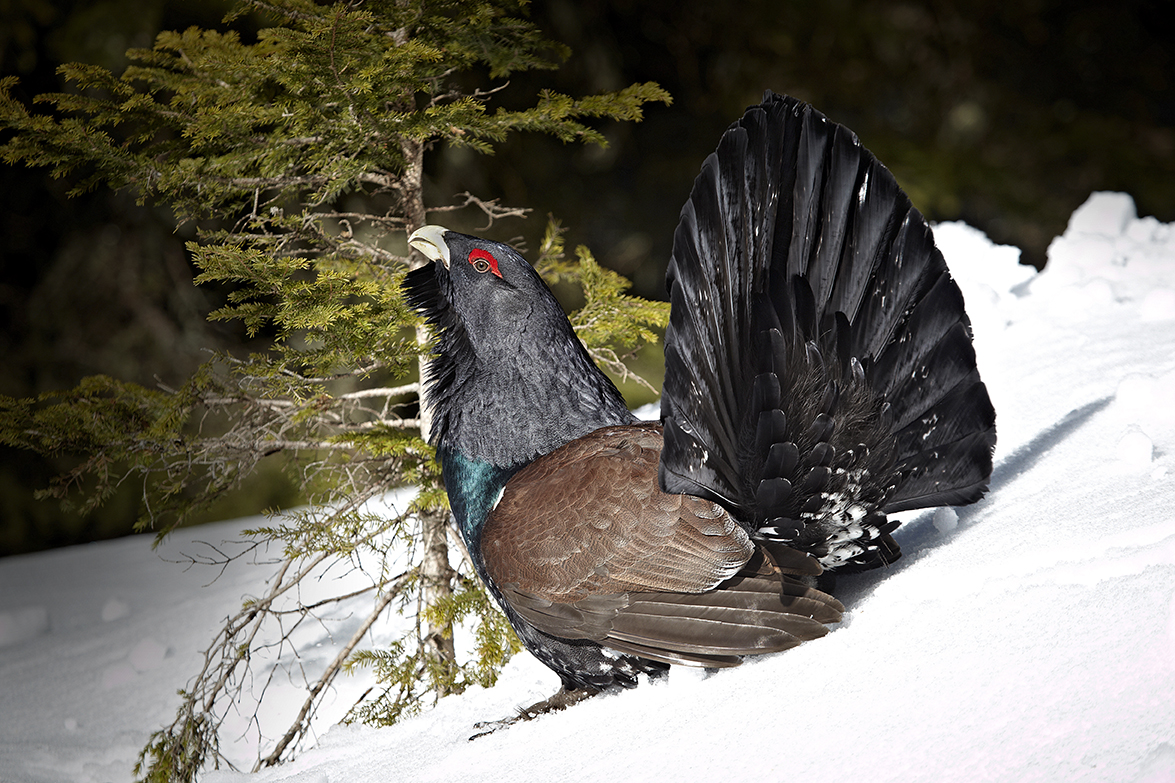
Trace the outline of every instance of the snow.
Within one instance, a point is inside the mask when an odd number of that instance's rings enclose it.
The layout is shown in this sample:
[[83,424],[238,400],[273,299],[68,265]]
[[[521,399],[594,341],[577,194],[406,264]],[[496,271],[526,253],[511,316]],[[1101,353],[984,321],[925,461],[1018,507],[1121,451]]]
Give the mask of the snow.
[[[285,765],[250,775],[221,769],[203,777],[211,783],[383,783],[387,781],[727,781],[752,773],[758,779],[909,781],[1175,781],[1175,227],[1138,215],[1125,194],[1096,193],[1075,212],[1064,235],[1053,240],[1043,273],[1018,265],[1018,253],[961,224],[939,224],[935,235],[968,301],[981,371],[998,411],[999,443],[990,494],[970,508],[909,513],[897,535],[905,556],[890,568],[842,579],[838,592],[849,611],[828,637],[715,674],[675,667],[669,677],[470,741],[476,722],[501,718],[556,691],[557,679],[526,653],[515,657],[493,689],[475,688],[395,727],[331,726],[367,684],[362,676],[347,678],[320,717],[318,743]],[[171,720],[183,688],[220,621],[262,588],[266,567],[231,567],[214,582],[208,570],[168,563],[206,541],[232,540],[242,521],[178,533],[156,553],[139,537],[0,560],[0,781],[130,781],[133,760],[151,732]],[[322,629],[297,638],[307,669],[332,659],[339,641]],[[254,750],[248,737],[229,750],[245,761]]]

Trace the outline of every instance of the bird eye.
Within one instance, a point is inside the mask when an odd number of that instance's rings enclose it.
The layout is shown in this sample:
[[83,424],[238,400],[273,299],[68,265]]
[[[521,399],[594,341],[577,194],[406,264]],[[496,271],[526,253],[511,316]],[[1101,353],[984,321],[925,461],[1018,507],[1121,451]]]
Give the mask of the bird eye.
[[489,252],[479,248],[471,251],[468,258],[469,262],[478,273],[491,272],[498,277],[502,278],[496,258]]

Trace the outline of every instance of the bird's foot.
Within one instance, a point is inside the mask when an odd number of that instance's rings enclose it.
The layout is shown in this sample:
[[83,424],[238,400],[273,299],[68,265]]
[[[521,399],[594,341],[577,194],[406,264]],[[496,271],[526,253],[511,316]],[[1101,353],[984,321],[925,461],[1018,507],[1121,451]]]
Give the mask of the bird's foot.
[[468,739],[473,740],[523,721],[528,721],[545,714],[563,710],[600,693],[600,690],[585,688],[570,690],[563,688],[549,698],[518,710],[516,715],[497,721],[481,722],[474,725],[479,731]]

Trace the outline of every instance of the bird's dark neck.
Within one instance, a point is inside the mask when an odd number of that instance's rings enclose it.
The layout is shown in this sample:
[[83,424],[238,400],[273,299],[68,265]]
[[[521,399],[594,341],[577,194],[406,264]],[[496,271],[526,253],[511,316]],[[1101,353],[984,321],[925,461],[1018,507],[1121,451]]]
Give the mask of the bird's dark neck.
[[480,543],[482,528],[490,512],[499,500],[507,482],[523,465],[503,468],[484,460],[466,456],[458,452],[441,446],[437,451],[442,465],[442,475],[450,505],[467,548],[478,570],[482,571]]
[[511,349],[480,355],[451,339],[442,341],[439,354],[430,367],[428,399],[434,413],[432,439],[437,446],[497,466],[521,466],[597,429],[634,420],[617,388],[595,365],[565,320],[543,331],[521,333]]

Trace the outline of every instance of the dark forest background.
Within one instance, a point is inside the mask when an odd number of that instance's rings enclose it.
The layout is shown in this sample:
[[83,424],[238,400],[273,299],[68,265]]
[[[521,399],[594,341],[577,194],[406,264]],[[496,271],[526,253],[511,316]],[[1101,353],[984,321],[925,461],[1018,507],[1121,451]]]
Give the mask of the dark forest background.
[[[892,170],[917,207],[933,220],[966,220],[998,242],[1020,246],[1024,262],[1043,267],[1049,241],[1064,230],[1069,215],[1094,190],[1122,190],[1134,196],[1140,213],[1175,221],[1175,34],[1167,3],[1045,0],[930,2],[761,0],[723,3],[703,0],[553,0],[532,3],[531,18],[573,53],[561,70],[524,75],[497,96],[504,106],[526,103],[543,87],[577,96],[654,80],[674,95],[673,105],[648,107],[644,123],[604,126],[609,148],[566,146],[543,136],[517,137],[489,158],[464,150],[440,150],[430,159],[429,184],[439,203],[462,191],[534,209],[532,220],[497,226],[497,237],[536,247],[550,213],[567,227],[569,245],[588,244],[602,263],[633,279],[638,294],[659,298],[676,218],[702,159],[713,149],[722,131],[768,88],[800,97],[851,129]],[[241,334],[204,320],[219,292],[194,288],[183,243],[190,238],[165,211],[135,206],[133,194],[100,191],[69,200],[66,185],[39,171],[0,166],[0,395],[21,396],[74,385],[82,376],[102,373],[148,385],[180,383],[206,356],[204,349],[240,345]],[[66,61],[93,62],[120,72],[129,47],[150,47],[158,30],[218,26],[227,6],[216,0],[104,0],[70,3],[0,0],[0,62],[3,74],[20,76],[22,97],[63,89],[55,67]],[[0,556],[129,533],[140,501],[132,486],[87,518],[72,515],[31,495],[65,466],[24,453],[0,450]],[[298,501],[276,472],[262,476],[210,514],[220,518]]]

